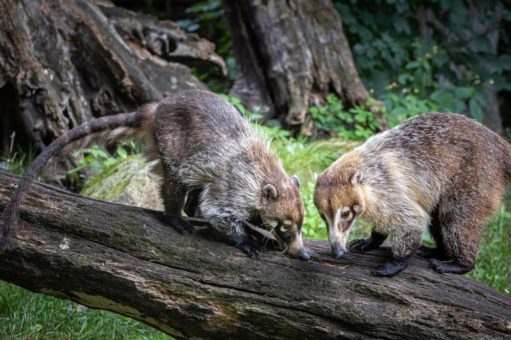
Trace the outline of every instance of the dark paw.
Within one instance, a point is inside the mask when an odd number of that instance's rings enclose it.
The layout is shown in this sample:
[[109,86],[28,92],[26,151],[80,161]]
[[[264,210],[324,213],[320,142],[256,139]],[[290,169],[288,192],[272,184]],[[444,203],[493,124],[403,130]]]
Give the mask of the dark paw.
[[405,260],[391,260],[377,267],[372,273],[373,275],[385,277],[391,277],[396,275],[406,268],[407,266],[407,261]]
[[254,245],[253,243],[246,241],[248,242],[243,242],[236,245],[236,247],[246,254],[248,257],[253,258],[257,258],[261,255],[260,254],[263,249],[262,247],[258,245]]
[[474,266],[468,266],[460,265],[456,263],[447,263],[443,262],[438,259],[434,258],[433,257],[430,261],[431,266],[435,272],[442,274],[446,273],[459,274],[464,274],[472,270]]
[[441,274],[444,273],[444,265],[440,260],[435,258],[431,258],[430,261],[431,267],[432,267],[434,271]]
[[349,249],[352,251],[359,251],[364,252],[373,249],[372,240],[370,239],[359,239],[352,241],[349,245]]
[[194,232],[194,227],[188,222],[181,217],[178,217],[174,216],[172,217],[168,217],[167,220],[170,226],[174,228],[177,231],[182,234],[186,233],[191,234]]

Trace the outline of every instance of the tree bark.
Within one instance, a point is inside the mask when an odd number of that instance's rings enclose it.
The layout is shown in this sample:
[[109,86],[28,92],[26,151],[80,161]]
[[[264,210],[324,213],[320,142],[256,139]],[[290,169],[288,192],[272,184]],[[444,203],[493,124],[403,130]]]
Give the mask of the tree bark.
[[[96,201],[42,184],[34,184],[22,208],[23,227],[17,235],[12,249],[0,257],[0,278],[37,292],[72,300],[91,307],[110,310],[142,321],[178,338],[198,337],[209,338],[354,338],[367,337],[390,338],[502,338],[511,336],[511,298],[461,276],[435,274],[422,259],[413,258],[409,267],[398,276],[388,279],[371,276],[369,270],[382,262],[391,255],[386,249],[363,254],[348,254],[339,260],[331,259],[326,242],[307,240],[306,244],[311,251],[312,260],[307,262],[292,259],[275,252],[267,252],[256,260],[250,259],[234,248],[212,238],[207,228],[191,236],[181,235],[159,222],[160,212]],[[0,171],[0,207],[5,206],[16,183],[17,177]]]
[[367,103],[368,94],[358,75],[347,39],[344,33],[341,20],[330,0],[313,1],[305,0],[275,1],[247,0],[223,0],[224,10],[230,26],[237,66],[237,77],[230,93],[240,98],[248,107],[258,107],[266,111],[266,119],[281,118],[291,125],[299,125],[305,122],[308,107],[312,104],[320,104],[329,92],[333,92],[341,98],[346,107]]
[[93,2],[82,0],[2,0],[0,7],[0,98],[8,97],[10,110],[2,114],[2,137],[0,148],[5,148],[9,141],[5,138],[15,127],[19,115],[29,141],[41,149],[56,137],[91,118],[133,109],[141,104],[158,99],[177,89],[206,87],[193,76],[187,67],[175,62],[206,63],[223,68],[223,61],[214,51],[214,45],[194,35],[187,35],[171,22],[160,22],[151,17],[140,15],[114,7],[107,1],[96,1],[104,4],[99,7]]

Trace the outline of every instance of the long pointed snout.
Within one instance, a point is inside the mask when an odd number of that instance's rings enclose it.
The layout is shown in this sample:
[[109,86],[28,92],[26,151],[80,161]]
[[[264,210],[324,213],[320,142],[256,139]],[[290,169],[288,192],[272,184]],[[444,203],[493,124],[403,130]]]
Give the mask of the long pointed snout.
[[300,249],[297,256],[300,260],[304,261],[308,261],[310,258],[310,256],[305,248],[301,248],[303,249]]
[[300,234],[289,244],[288,251],[289,255],[295,258],[297,258],[303,261],[306,261],[310,259],[310,256],[305,248],[303,244],[303,241]]
[[334,258],[338,258],[344,255],[345,251],[339,243],[334,243],[336,244],[332,244],[332,248],[331,249],[332,255]]

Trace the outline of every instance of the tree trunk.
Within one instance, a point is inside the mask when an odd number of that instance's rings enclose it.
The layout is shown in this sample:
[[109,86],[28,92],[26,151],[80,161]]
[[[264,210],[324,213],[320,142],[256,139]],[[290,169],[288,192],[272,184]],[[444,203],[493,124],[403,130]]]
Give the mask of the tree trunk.
[[204,87],[191,73],[187,67],[174,62],[207,63],[224,68],[223,61],[214,52],[214,45],[194,35],[187,35],[171,22],[160,22],[153,18],[113,7],[108,1],[96,1],[104,4],[98,7],[93,2],[84,0],[1,0],[0,5],[0,98],[9,100],[8,105],[9,111],[2,113],[2,150],[10,143],[6,138],[21,120],[28,140],[41,149],[56,137],[94,117],[130,110],[144,103],[159,99],[177,89]]
[[[339,260],[331,259],[326,242],[307,240],[306,244],[311,251],[312,261],[302,262],[274,252],[267,252],[257,260],[250,259],[234,248],[210,237],[209,229],[203,229],[191,236],[181,235],[159,222],[160,213],[153,211],[92,200],[43,184],[35,184],[22,209],[23,226],[16,237],[13,248],[0,257],[0,278],[34,291],[72,300],[91,307],[110,310],[142,321],[178,338],[200,337],[205,338],[316,338],[367,337],[390,338],[498,338],[511,337],[511,298],[461,276],[434,273],[422,259],[414,258],[407,269],[398,276],[390,279],[371,276],[368,272],[391,255],[387,249],[363,254],[348,254]],[[4,207],[16,183],[15,176],[0,171],[0,207]]]
[[305,122],[308,107],[312,104],[320,104],[328,92],[333,92],[341,98],[346,107],[367,103],[368,94],[361,81],[356,70],[349,45],[344,33],[341,20],[330,0],[311,1],[305,0],[275,1],[247,0],[224,0],[223,5],[230,26],[237,66],[237,75],[231,94],[238,96],[248,107],[258,107],[266,111],[265,119],[280,118],[290,125],[299,125]]

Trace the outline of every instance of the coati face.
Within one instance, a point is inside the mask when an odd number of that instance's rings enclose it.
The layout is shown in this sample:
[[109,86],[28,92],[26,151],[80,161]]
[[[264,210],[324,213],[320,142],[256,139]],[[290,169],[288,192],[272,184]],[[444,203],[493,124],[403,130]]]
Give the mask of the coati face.
[[318,177],[314,194],[314,203],[318,210],[321,217],[325,223],[327,228],[329,241],[331,242],[332,255],[337,258],[343,255],[347,250],[346,245],[353,221],[363,213],[365,208],[361,191],[362,179],[361,173],[356,172],[350,176],[348,181],[344,181],[338,178],[333,178],[332,174],[327,170]]
[[303,221],[304,211],[304,206],[299,191],[300,182],[297,176],[293,176],[289,177],[286,175],[284,180],[272,181],[268,181],[263,184],[260,215],[263,225],[271,230],[281,244],[286,247],[287,251],[292,257],[296,257],[307,261],[310,257],[304,247],[301,235],[301,229]]

